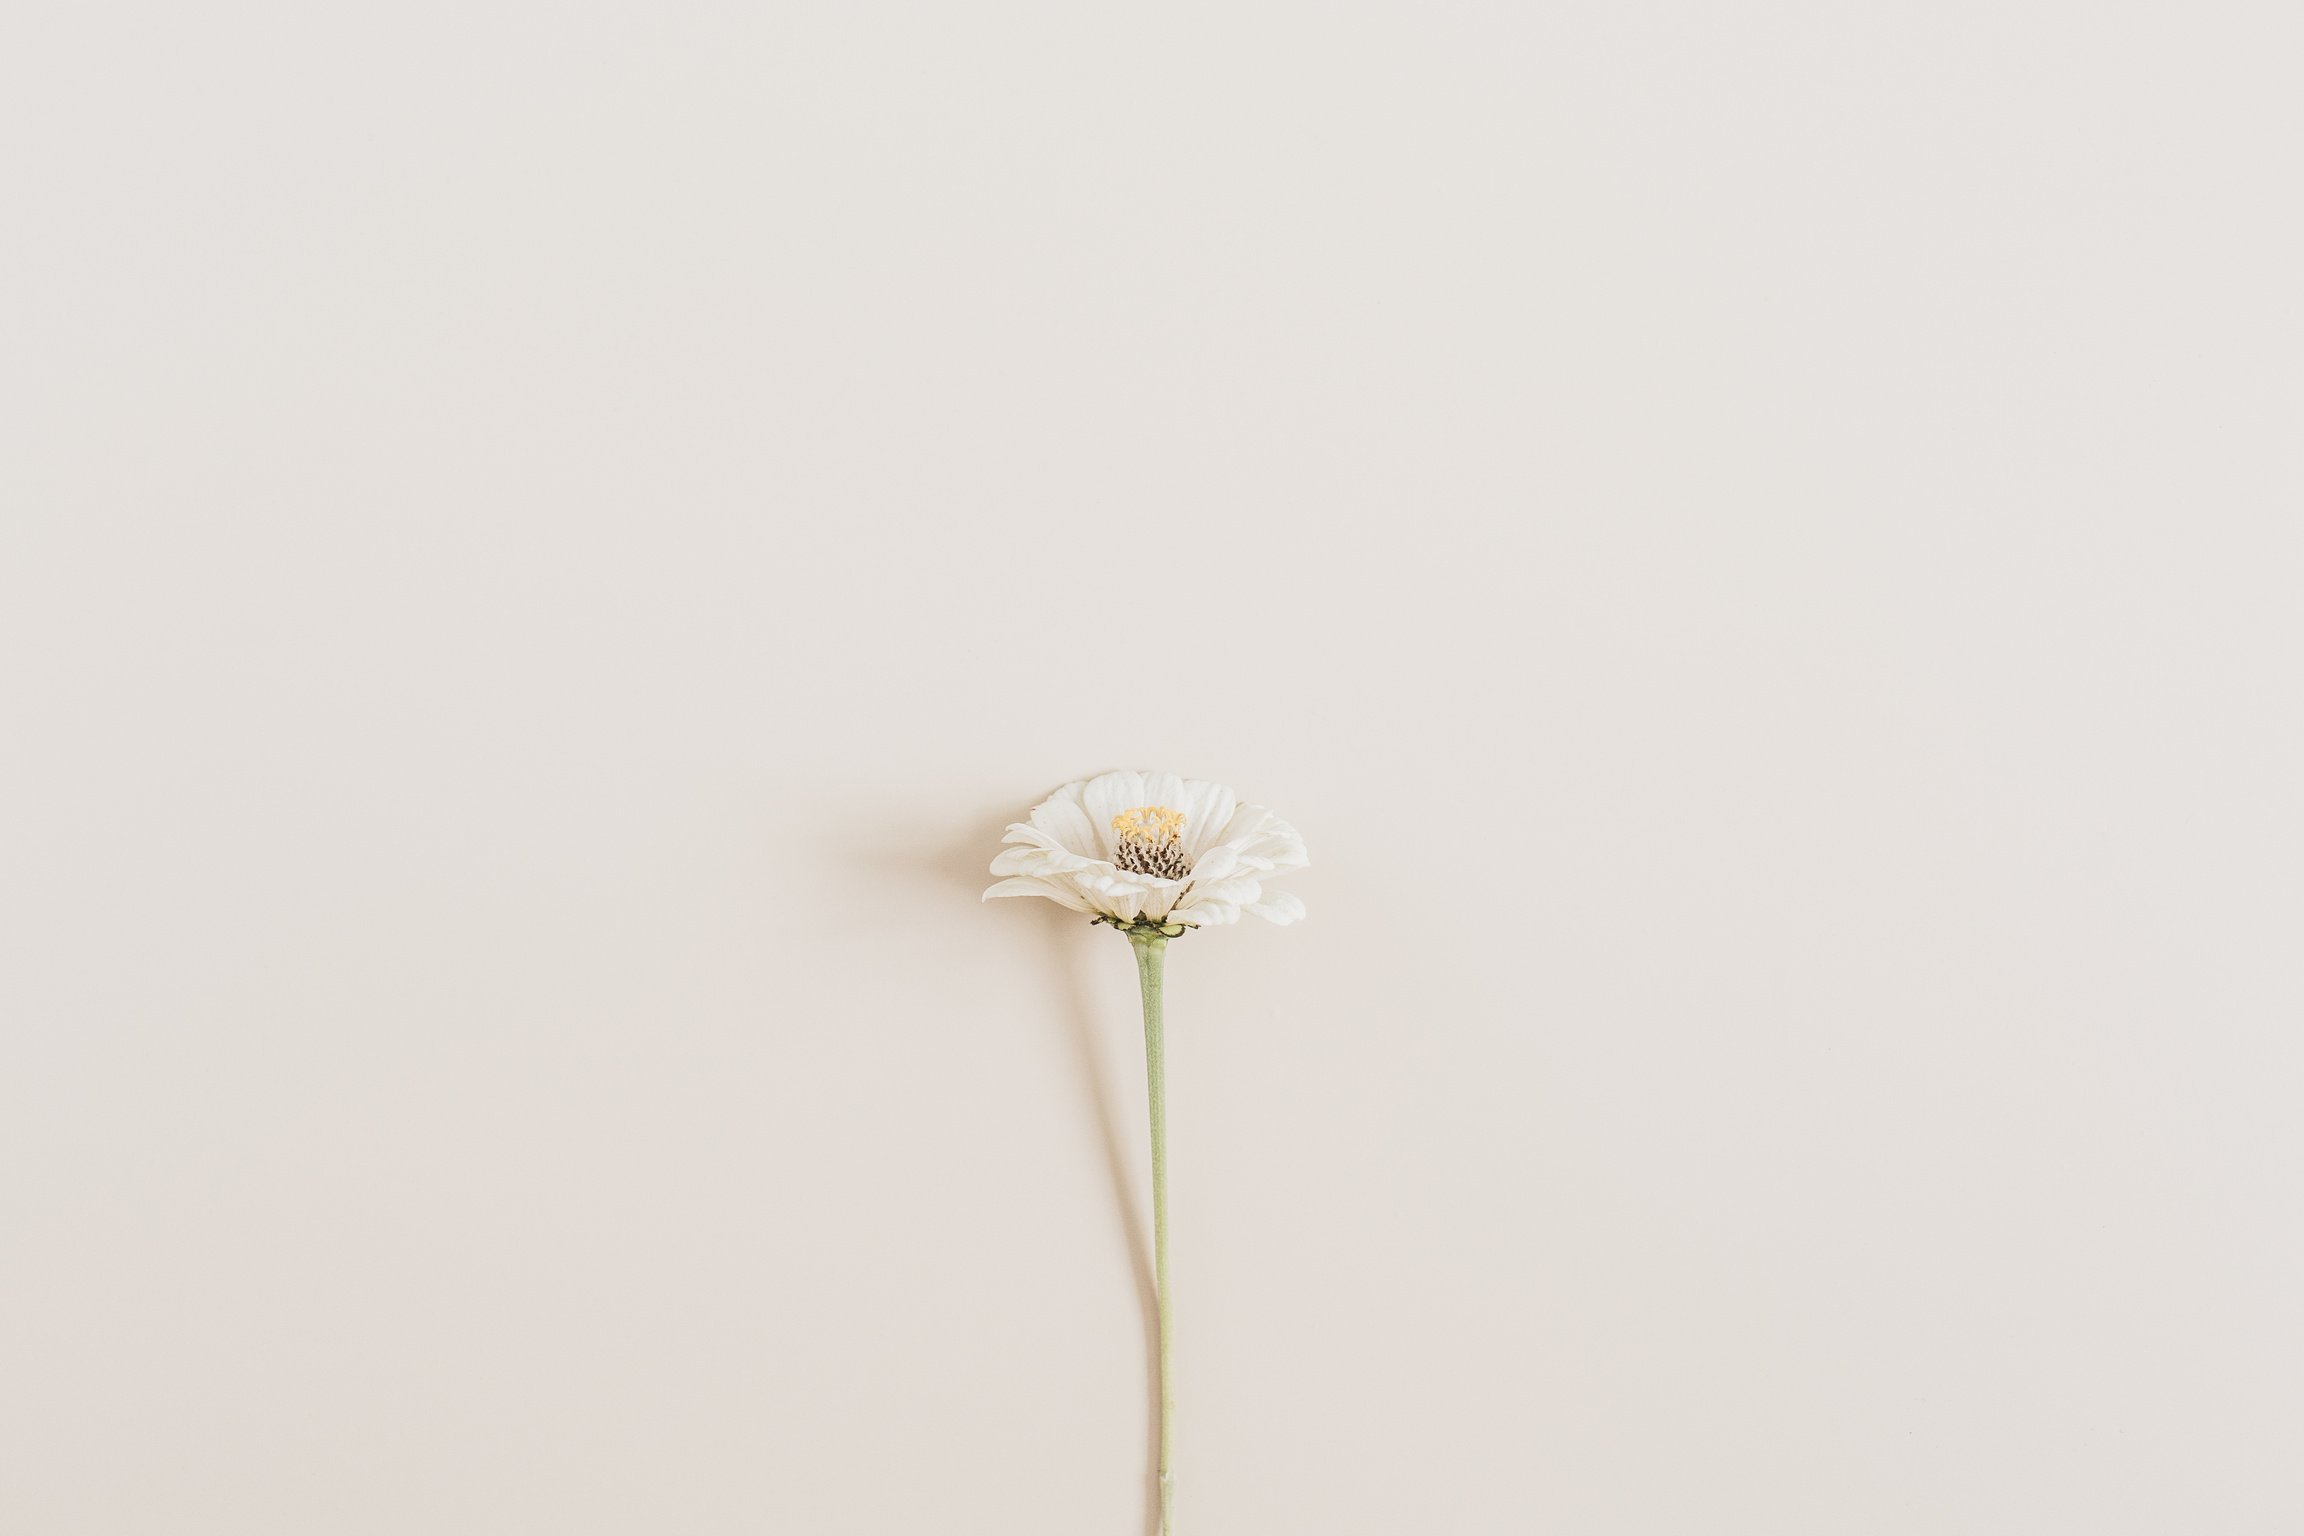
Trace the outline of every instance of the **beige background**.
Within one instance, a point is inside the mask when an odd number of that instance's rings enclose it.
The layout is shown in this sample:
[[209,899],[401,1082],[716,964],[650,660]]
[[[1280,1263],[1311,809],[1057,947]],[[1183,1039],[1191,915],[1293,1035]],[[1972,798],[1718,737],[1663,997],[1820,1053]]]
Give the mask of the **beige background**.
[[976,902],[1000,827],[1061,779],[1126,764],[1226,778],[1305,829],[1309,923],[1191,938],[1172,957],[1172,1076],[1186,1536],[1538,1532],[1577,1536],[2267,1536],[2304,1530],[2300,977],[2298,108],[2288,7],[2061,4],[1380,6],[310,6],[17,6],[0,57],[6,219],[0,1146],[0,1529],[23,1536],[451,1536],[921,1532],[1141,1536],[1148,1450],[1139,1050],[1126,946],[1051,907]]

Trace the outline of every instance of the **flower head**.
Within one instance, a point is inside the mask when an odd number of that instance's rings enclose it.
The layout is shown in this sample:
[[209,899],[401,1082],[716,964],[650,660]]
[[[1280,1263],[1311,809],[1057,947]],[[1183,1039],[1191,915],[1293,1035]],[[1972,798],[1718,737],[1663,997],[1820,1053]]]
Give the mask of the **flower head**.
[[1304,916],[1303,902],[1289,892],[1265,893],[1264,881],[1308,862],[1297,830],[1261,806],[1239,805],[1231,787],[1172,774],[1120,771],[1065,785],[1031,811],[1029,821],[1010,825],[990,872],[1003,877],[984,896],[1042,896],[1120,926],[1205,927],[1235,922],[1244,911],[1283,925]]

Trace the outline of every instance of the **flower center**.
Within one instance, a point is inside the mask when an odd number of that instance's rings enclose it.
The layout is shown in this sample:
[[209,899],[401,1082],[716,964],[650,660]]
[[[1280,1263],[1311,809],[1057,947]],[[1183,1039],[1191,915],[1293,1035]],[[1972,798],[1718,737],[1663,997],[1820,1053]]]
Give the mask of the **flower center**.
[[1186,819],[1184,813],[1164,806],[1146,806],[1129,809],[1112,818],[1111,826],[1117,835],[1114,864],[1125,871],[1170,879],[1183,879],[1190,871],[1190,862],[1181,845],[1180,833]]

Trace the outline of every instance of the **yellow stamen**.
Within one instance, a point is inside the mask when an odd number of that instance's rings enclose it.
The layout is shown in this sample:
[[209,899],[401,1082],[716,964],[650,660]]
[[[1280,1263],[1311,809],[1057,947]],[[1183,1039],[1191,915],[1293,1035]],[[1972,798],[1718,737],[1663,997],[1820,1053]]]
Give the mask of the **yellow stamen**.
[[1122,838],[1153,843],[1173,842],[1178,836],[1186,818],[1183,812],[1163,806],[1143,806],[1129,809],[1112,818],[1111,826]]

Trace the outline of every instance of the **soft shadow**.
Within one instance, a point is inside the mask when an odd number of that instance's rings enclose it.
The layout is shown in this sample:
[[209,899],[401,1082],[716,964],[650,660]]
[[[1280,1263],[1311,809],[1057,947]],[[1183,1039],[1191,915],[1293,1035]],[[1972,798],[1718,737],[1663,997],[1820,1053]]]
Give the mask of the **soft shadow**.
[[[1019,897],[989,904],[1038,925],[1044,951],[1062,989],[1061,1027],[1067,1055],[1091,1107],[1116,1215],[1129,1250],[1143,1325],[1146,1393],[1146,1442],[1145,1517],[1147,1536],[1158,1534],[1158,1310],[1149,1232],[1148,1195],[1136,1187],[1130,1150],[1148,1136],[1148,1127],[1136,1124],[1132,1105],[1122,1105],[1113,1091],[1114,1040],[1133,1041],[1135,1034],[1099,1017],[1091,965],[1130,965],[1128,946],[1117,942],[1095,943],[1109,931],[1091,929],[1086,917],[1051,902]],[[930,875],[979,893],[995,879],[986,871],[1008,823],[1018,818],[1013,813],[987,818],[926,861]]]
[[1101,1027],[1088,969],[1098,946],[1081,943],[1079,916],[1049,903],[1043,927],[1053,965],[1064,984],[1066,1029],[1075,1062],[1093,1108],[1114,1203],[1130,1251],[1143,1327],[1147,1413],[1146,1530],[1157,1536],[1159,1521],[1157,1461],[1159,1452],[1158,1308],[1147,1220],[1143,1215],[1148,1197],[1135,1187],[1128,1147],[1149,1129],[1133,1126],[1111,1090],[1111,1028]]

